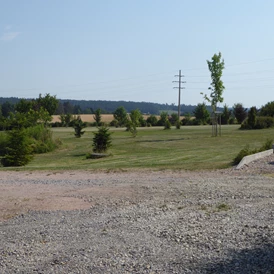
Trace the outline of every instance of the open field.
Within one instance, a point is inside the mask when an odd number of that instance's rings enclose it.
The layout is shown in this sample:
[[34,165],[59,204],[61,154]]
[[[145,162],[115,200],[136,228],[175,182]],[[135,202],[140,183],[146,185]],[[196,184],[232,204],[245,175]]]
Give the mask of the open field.
[[222,126],[222,137],[211,137],[211,126],[195,126],[183,127],[179,130],[174,128],[170,130],[165,130],[161,127],[157,128],[142,128],[138,129],[137,137],[133,138],[129,132],[126,132],[124,128],[111,128],[113,144],[110,150],[111,156],[106,158],[98,159],[94,160],[85,158],[86,153],[92,152],[92,145],[93,131],[98,130],[93,127],[86,128],[83,137],[79,139],[74,137],[74,130],[71,128],[52,128],[54,138],[59,138],[63,143],[61,148],[51,153],[35,155],[34,159],[25,167],[15,168],[19,170],[76,170],[80,169],[91,170],[104,170],[144,168],[160,170],[166,169],[187,170],[209,170],[230,167],[233,159],[242,148],[247,144],[252,148],[259,148],[268,139],[273,139],[274,135],[274,129],[242,131],[238,130],[239,125]]
[[[91,123],[95,122],[94,115],[95,114],[80,114],[79,117],[80,116],[83,122],[86,122]],[[113,114],[102,114],[102,122],[107,123],[109,123],[114,119]],[[55,122],[60,122],[60,115],[53,115],[52,118],[53,118],[52,120],[53,124]],[[149,116],[150,115],[143,115],[144,119],[146,120]],[[159,118],[159,115],[157,115],[155,116]],[[78,116],[77,114],[73,116]],[[181,119],[183,118],[182,116]]]

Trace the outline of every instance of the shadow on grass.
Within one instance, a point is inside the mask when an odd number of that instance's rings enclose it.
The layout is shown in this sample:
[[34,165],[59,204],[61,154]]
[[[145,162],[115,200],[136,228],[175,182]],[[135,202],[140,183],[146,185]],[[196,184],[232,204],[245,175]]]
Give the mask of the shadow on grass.
[[274,274],[274,244],[270,243],[266,243],[259,247],[251,249],[244,249],[240,251],[231,251],[228,255],[229,259],[225,259],[217,263],[206,263],[202,267],[206,272],[204,273],[239,273],[243,274],[258,273],[263,273]]
[[156,139],[150,140],[139,140],[135,142],[139,143],[137,142],[144,143],[149,143],[153,142],[151,143],[158,142],[170,142],[184,140],[194,139],[192,138],[176,138],[174,139],[168,139],[154,140]]

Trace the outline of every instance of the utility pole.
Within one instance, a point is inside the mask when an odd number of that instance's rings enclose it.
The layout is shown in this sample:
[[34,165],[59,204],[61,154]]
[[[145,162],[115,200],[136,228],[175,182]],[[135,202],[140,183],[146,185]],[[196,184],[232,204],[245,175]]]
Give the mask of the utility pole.
[[181,75],[181,70],[179,70],[179,74],[177,75],[175,75],[175,77],[179,77],[179,80],[177,81],[173,81],[174,83],[178,83],[179,85],[178,87],[174,87],[174,89],[178,89],[179,94],[178,95],[178,119],[180,119],[180,112],[181,114],[180,108],[181,102],[180,104],[181,98],[181,89],[186,89],[180,85],[187,82],[181,80],[182,77],[184,77],[184,75]]

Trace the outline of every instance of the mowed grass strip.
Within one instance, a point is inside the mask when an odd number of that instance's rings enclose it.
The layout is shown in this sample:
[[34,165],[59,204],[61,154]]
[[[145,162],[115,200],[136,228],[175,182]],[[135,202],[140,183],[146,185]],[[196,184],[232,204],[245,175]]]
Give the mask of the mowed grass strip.
[[211,137],[211,126],[192,126],[182,127],[178,130],[174,128],[170,130],[163,130],[163,127],[157,128],[139,128],[137,136],[134,139],[129,132],[125,131],[125,128],[111,128],[112,136],[112,146],[109,151],[111,157],[96,159],[86,159],[85,154],[92,152],[92,144],[93,132],[97,130],[96,128],[87,128],[85,133],[82,138],[75,138],[73,128],[52,128],[53,138],[60,138],[63,144],[61,148],[53,152],[45,154],[35,155],[34,160],[24,167],[16,168],[26,170],[74,170],[78,169],[89,170],[105,170],[138,168],[139,169],[172,169],[177,170],[182,169],[191,170],[218,169],[228,167],[232,165],[232,160],[245,145],[249,144],[251,148],[259,148],[268,139],[274,139],[274,129],[256,130],[243,131],[238,129],[240,125],[224,125],[222,128],[222,136],[215,137]]

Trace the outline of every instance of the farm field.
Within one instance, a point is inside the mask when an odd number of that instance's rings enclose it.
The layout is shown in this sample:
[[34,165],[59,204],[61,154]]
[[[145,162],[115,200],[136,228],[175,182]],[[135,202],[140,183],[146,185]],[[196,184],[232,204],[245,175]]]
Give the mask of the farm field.
[[[95,114],[82,114],[78,115],[73,115],[76,116],[80,116],[82,121],[85,122],[91,123],[95,122],[94,115]],[[102,114],[102,122],[107,123],[109,123],[114,119],[113,114]],[[60,122],[60,115],[53,115],[52,118],[52,122]],[[144,119],[146,120],[149,116],[150,115],[143,115]],[[157,115],[155,116],[159,118],[159,115]],[[181,119],[183,118],[182,116]]]
[[211,170],[230,167],[233,159],[238,153],[243,148],[248,144],[252,148],[258,148],[262,146],[267,139],[273,139],[274,133],[274,129],[242,131],[238,129],[240,125],[227,125],[222,127],[222,137],[211,137],[211,126],[187,126],[180,129],[163,130],[163,127],[139,128],[137,136],[135,138],[123,128],[109,128],[112,133],[112,146],[109,151],[110,157],[98,159],[86,159],[86,154],[92,152],[92,144],[93,132],[98,129],[94,127],[85,128],[85,133],[80,139],[74,137],[74,130],[71,128],[52,128],[53,137],[62,141],[62,146],[57,150],[53,152],[45,154],[35,155],[34,159],[25,167],[15,168],[18,170],[101,170],[146,169],[163,170],[167,169],[176,170]]

